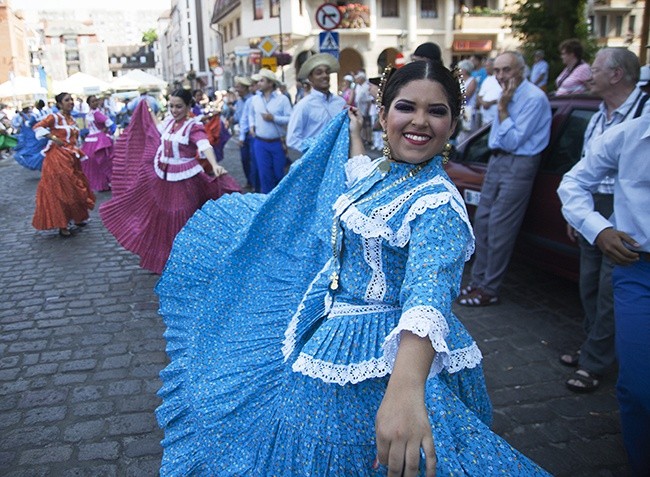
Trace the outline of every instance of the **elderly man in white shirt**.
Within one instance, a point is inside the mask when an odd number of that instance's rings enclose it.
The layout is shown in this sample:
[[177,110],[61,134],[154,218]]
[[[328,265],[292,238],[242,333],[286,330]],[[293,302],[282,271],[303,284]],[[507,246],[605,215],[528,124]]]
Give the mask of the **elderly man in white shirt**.
[[[639,118],[614,126],[595,139],[586,156],[565,175],[558,190],[563,206],[562,211],[567,221],[591,243],[595,243],[615,265],[612,274],[616,331],[615,343],[619,367],[617,390],[624,440],[633,475],[650,475],[650,369],[650,164],[648,160],[650,148],[650,114],[643,114]],[[593,197],[605,177],[614,177],[614,214],[608,218],[595,211]]]
[[482,83],[478,93],[477,104],[480,108],[480,125],[483,125],[492,123],[498,113],[498,106],[497,104],[502,92],[502,88],[498,81],[494,75],[494,58],[486,59],[486,70],[488,75]]
[[304,140],[317,136],[325,127],[331,119],[344,109],[346,103],[344,99],[330,91],[330,74],[339,71],[339,63],[332,55],[324,53],[311,56],[301,67],[298,76],[299,80],[308,79],[312,87],[311,93],[297,103],[293,110],[289,121],[287,135],[287,145],[291,148],[302,152]]

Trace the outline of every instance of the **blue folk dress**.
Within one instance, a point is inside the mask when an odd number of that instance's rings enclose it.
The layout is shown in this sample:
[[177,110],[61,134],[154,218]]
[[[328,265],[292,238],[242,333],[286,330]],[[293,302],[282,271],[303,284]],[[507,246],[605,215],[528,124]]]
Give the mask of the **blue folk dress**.
[[480,364],[482,353],[450,309],[458,293],[463,265],[473,251],[473,235],[462,200],[444,172],[438,156],[422,167],[360,156],[347,160],[349,144],[345,112],[334,119],[271,195],[230,195],[205,204],[178,235],[158,288],[171,363],[161,373],[163,384],[157,417],[165,432],[162,475],[247,476],[372,476],[376,452],[374,420],[385,391],[399,344],[400,332],[406,330],[429,339],[436,352],[426,387],[426,399],[437,455],[437,475],[546,475],[542,470],[489,430],[491,408]]
[[46,138],[37,139],[32,128],[34,124],[45,117],[41,115],[40,117],[33,113],[26,115],[21,114],[23,119],[18,137],[18,144],[14,150],[14,158],[22,166],[31,170],[41,170],[44,157],[44,150],[48,142]]

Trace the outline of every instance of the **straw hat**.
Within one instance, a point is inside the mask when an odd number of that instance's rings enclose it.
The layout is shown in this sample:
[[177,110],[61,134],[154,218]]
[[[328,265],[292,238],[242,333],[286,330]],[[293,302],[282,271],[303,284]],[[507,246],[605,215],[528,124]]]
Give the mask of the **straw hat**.
[[339,64],[335,57],[327,53],[319,53],[321,54],[316,54],[310,57],[304,62],[299,71],[298,79],[306,79],[312,71],[319,66],[327,66],[331,73],[338,72],[340,68]]
[[273,82],[277,85],[279,85],[280,81],[278,79],[272,71],[266,68],[262,68],[262,70],[261,68],[257,74],[261,77],[259,78],[265,78]]
[[252,75],[251,74],[251,79],[253,83],[257,83],[262,77],[258,74],[256,73]]
[[253,84],[251,78],[246,77],[242,76],[235,76],[234,80],[235,84],[240,84],[244,86],[249,87]]

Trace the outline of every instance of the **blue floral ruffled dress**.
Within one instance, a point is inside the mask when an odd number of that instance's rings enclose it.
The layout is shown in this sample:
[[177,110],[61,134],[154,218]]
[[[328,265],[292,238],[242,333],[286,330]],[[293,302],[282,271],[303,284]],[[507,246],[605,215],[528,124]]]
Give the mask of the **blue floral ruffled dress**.
[[345,112],[328,125],[316,143],[270,195],[230,195],[204,205],[178,235],[158,288],[171,364],[161,373],[163,402],[156,414],[165,432],[162,475],[249,476],[377,476],[372,467],[376,454],[374,422],[398,348],[400,331],[407,330],[429,339],[437,352],[426,387],[426,397],[437,455],[437,475],[545,475],[542,470],[489,430],[491,410],[482,375],[480,350],[450,309],[458,291],[463,265],[473,250],[473,237],[463,203],[436,157],[423,167],[358,157],[346,161],[349,142]]
[[32,127],[38,120],[34,114],[24,116],[18,136],[18,143],[14,151],[14,158],[20,165],[31,170],[41,170],[44,157],[43,151],[49,141],[45,138],[37,139]]

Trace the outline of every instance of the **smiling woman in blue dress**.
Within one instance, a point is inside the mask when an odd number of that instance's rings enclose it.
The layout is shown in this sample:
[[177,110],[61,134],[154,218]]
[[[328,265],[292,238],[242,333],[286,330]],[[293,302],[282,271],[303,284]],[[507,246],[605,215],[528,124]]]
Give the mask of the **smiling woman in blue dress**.
[[365,153],[361,137],[362,119],[357,110],[339,113],[271,194],[230,195],[204,205],[178,235],[168,265],[157,287],[171,362],[161,374],[163,384],[157,416],[165,434],[161,475],[295,476],[450,475],[546,475],[542,470],[489,430],[491,408],[485,387],[479,348],[450,309],[458,293],[464,263],[473,252],[473,235],[462,199],[443,170],[444,151],[460,114],[461,97],[458,82],[444,66],[416,61],[396,71],[381,88],[380,120],[385,133],[384,157],[372,160]]

